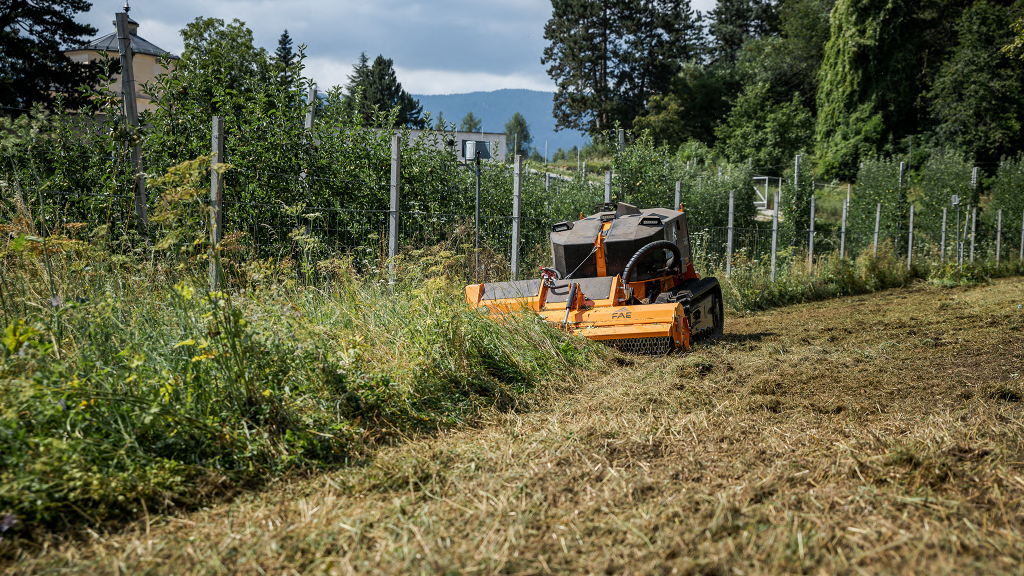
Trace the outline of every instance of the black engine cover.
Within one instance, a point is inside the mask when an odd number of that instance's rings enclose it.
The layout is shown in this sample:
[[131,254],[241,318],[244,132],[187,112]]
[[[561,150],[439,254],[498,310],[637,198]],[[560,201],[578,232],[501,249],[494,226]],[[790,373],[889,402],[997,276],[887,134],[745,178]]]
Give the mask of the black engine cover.
[[[683,267],[691,262],[691,252],[685,214],[675,210],[660,208],[638,210],[631,206],[621,204],[616,212],[600,212],[578,221],[556,224],[551,234],[553,265],[564,278],[571,273],[573,278],[597,277],[597,260],[593,249],[604,222],[611,221],[611,226],[605,237],[605,257],[607,276],[613,276],[622,273],[630,258],[645,245],[658,240],[669,240],[678,246],[684,260]],[[655,251],[640,262],[632,281],[651,279],[661,275],[658,270],[664,268],[670,255],[665,251]]]

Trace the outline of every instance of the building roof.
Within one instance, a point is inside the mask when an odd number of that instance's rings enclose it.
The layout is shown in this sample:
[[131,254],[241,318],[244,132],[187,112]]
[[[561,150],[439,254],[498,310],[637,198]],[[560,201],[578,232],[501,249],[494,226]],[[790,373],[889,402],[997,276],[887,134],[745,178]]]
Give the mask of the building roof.
[[[106,51],[119,52],[117,33],[111,33],[73,50],[74,51]],[[150,55],[158,57],[169,53],[168,51],[160,48],[135,34],[130,34],[131,47],[133,53]],[[174,59],[179,59],[179,57],[174,55],[169,55]]]

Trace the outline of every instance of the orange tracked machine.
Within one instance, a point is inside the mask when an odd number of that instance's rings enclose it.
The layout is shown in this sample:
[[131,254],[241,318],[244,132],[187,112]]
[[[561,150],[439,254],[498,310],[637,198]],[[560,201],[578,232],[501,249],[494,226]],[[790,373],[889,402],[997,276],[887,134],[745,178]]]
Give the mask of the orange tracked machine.
[[723,331],[723,304],[720,284],[714,277],[701,278],[694,269],[686,217],[682,211],[658,208],[641,210],[626,203],[598,205],[594,214],[580,220],[556,223],[550,231],[553,265],[542,269],[538,279],[468,285],[465,298],[478,311],[497,315],[529,309],[565,330],[634,354],[664,354],[676,349],[686,350],[699,340],[719,338]]

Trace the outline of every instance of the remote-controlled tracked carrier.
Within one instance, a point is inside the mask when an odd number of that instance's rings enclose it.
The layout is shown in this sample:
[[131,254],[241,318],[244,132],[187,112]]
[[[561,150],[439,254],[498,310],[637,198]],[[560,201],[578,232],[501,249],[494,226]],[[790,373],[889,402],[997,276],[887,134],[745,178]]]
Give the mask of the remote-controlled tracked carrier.
[[663,354],[675,349],[689,349],[696,341],[719,338],[723,332],[723,303],[720,285],[714,277],[701,278],[694,269],[686,217],[682,211],[658,208],[642,209],[623,203],[598,205],[594,214],[576,221],[561,222],[552,226],[551,239],[553,266],[541,268],[540,279],[478,284],[466,286],[467,302],[477,310],[495,315],[529,309],[566,330],[634,354]]

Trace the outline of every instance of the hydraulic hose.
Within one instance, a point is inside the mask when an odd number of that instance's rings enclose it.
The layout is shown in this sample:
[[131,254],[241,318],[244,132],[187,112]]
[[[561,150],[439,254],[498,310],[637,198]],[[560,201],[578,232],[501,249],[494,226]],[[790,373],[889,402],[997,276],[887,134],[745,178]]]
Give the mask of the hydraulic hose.
[[638,250],[630,259],[624,269],[622,275],[622,281],[627,293],[627,301],[632,295],[632,291],[628,287],[631,278],[639,261],[652,252],[659,249],[663,249],[671,251],[674,257],[673,262],[674,267],[681,270],[682,261],[681,252],[678,246],[673,242],[666,240],[659,240],[650,243]]

